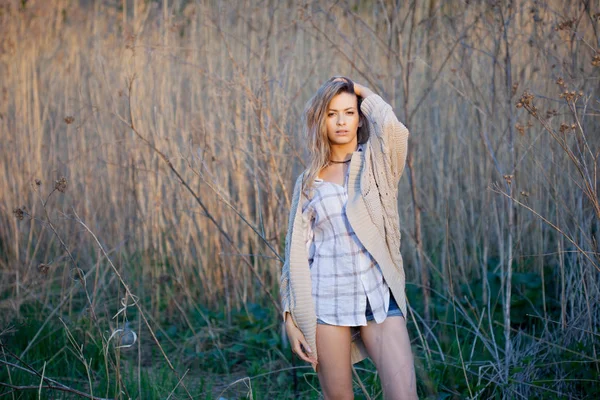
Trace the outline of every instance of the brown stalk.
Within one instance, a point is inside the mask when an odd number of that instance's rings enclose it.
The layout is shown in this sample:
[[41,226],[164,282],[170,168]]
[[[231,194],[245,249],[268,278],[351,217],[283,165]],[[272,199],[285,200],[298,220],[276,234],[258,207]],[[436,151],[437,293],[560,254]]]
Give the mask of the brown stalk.
[[541,219],[541,220],[563,236],[566,239],[578,250],[580,254],[588,260],[594,268],[596,268],[600,273],[600,267],[588,254],[588,252],[584,251],[570,236],[559,227],[548,220],[530,207],[525,204],[521,202],[516,198],[511,196],[507,193],[502,190],[497,186],[493,187],[490,187],[491,190],[497,193],[501,194],[509,199],[516,204],[526,209],[531,212],[537,217]]
[[[417,190],[413,151],[408,151],[406,165],[409,175],[409,181],[411,188],[411,197],[413,205],[414,218],[414,234],[417,251],[415,263],[420,278],[420,282],[423,289],[423,297],[424,319],[429,322],[431,318],[431,310],[430,271],[425,265],[422,260],[424,251],[423,246],[421,210],[419,195]],[[403,102],[404,114],[406,118],[410,116],[409,110],[410,98],[410,81],[412,65],[412,42],[416,27],[416,1],[414,1],[409,12],[411,15],[411,20],[407,53],[407,61],[403,69],[404,91]],[[412,127],[410,119],[406,120],[406,125],[409,131]],[[400,32],[398,32],[398,45],[401,46],[400,36]]]
[[[523,101],[523,97],[519,104],[531,115],[537,120],[559,145],[569,158],[579,174],[583,181],[583,187],[580,187],[582,191],[589,200],[593,207],[596,217],[600,219],[600,202],[596,194],[596,182],[592,182],[585,166],[583,156],[580,160],[567,144],[565,135],[557,133],[548,121],[540,116],[538,110],[531,101]],[[581,135],[584,137],[582,128],[577,116],[574,102],[566,100],[570,110],[577,120],[577,125]],[[594,167],[593,176],[596,177],[597,166],[594,160]],[[591,152],[586,140],[586,148],[591,155]],[[528,95],[527,91],[524,96]],[[595,159],[592,154],[592,158]]]
[[[128,89],[129,121],[121,120],[128,125],[134,134],[156,153],[165,162],[168,167],[175,175],[179,181],[193,197],[203,210],[205,215],[209,220],[218,230],[225,239],[227,244],[240,255],[241,255],[235,246],[232,238],[215,219],[209,211],[207,207],[196,192],[190,186],[166,155],[157,147],[142,135],[138,130],[136,126],[132,107],[133,87],[133,83],[135,79],[135,74],[128,81]],[[258,273],[254,265],[243,255],[242,260],[251,270],[265,292],[276,308],[280,309],[280,305],[267,288],[262,277]],[[267,240],[261,236],[274,253],[275,251]]]

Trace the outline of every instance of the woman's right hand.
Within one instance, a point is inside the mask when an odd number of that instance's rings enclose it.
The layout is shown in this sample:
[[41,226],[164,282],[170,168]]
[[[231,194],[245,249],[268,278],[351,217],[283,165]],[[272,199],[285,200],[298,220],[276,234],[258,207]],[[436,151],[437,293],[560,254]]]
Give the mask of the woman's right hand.
[[305,361],[314,365],[316,365],[317,361],[313,354],[312,350],[309,346],[302,332],[294,323],[289,313],[286,313],[286,318],[285,323],[288,339],[292,348],[292,351]]

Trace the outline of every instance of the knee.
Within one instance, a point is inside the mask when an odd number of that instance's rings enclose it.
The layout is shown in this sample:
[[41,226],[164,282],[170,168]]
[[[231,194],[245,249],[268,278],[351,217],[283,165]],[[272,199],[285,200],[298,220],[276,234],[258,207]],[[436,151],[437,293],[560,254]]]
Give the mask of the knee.
[[320,375],[320,382],[323,395],[325,400],[351,400],[355,397],[352,388],[352,380],[350,376],[328,376],[326,380],[324,377]]

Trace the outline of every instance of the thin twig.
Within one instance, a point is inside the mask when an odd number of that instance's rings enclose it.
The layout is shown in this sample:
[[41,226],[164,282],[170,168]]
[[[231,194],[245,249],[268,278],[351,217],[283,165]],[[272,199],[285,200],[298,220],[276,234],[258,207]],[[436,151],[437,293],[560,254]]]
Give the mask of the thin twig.
[[[43,388],[73,393],[78,395],[84,397],[95,400],[107,400],[107,399],[96,397],[65,385],[53,379],[44,376],[34,369],[30,368],[26,368],[13,363],[8,362],[0,359],[0,363],[13,368],[21,370],[30,374],[40,376],[47,385],[42,387]],[[35,390],[39,389],[40,385],[32,386],[18,386],[6,383],[0,381],[0,386],[5,386],[17,390],[25,390],[30,389]]]
[[[129,287],[122,277],[118,270],[115,266],[97,237],[81,219],[75,210],[73,209],[74,214],[77,222],[87,230],[89,234],[93,237],[103,255],[104,255],[110,266],[129,296],[134,296]],[[180,381],[182,379],[171,362],[160,343],[153,330],[146,316],[144,311],[137,300],[134,304],[148,329],[154,341],[157,345],[168,366]],[[190,399],[194,399],[183,382],[182,385]]]
[[528,210],[538,217],[543,221],[565,237],[568,241],[572,243],[583,256],[591,263],[593,267],[600,271],[600,268],[584,250],[569,236],[561,229],[557,226],[552,223],[530,207],[522,203],[517,199],[509,195],[497,187],[490,187],[491,190],[495,192],[503,195],[510,199],[517,204]]
[[60,387],[47,385],[45,386],[32,385],[30,386],[19,386],[6,383],[0,381],[0,386],[7,387],[16,390],[32,390],[47,389],[65,392],[72,393],[89,399],[96,400],[112,400],[112,399],[96,397],[69,387],[64,386]]

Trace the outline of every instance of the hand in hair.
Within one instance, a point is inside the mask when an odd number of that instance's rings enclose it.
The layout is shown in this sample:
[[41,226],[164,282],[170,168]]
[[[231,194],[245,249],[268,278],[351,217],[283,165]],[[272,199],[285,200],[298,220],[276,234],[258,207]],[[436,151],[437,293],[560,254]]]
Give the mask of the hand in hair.
[[353,85],[355,93],[358,96],[365,98],[375,93],[366,87],[354,81],[352,81],[348,78],[343,76],[335,76],[331,78],[334,81],[340,81],[351,82]]
[[356,95],[362,97],[363,99],[375,93],[368,88],[356,82],[354,82],[354,90]]

